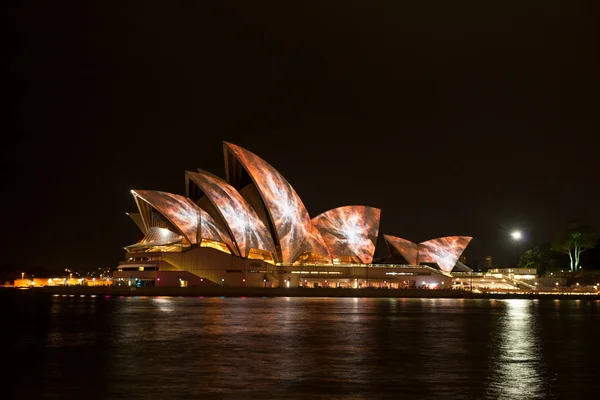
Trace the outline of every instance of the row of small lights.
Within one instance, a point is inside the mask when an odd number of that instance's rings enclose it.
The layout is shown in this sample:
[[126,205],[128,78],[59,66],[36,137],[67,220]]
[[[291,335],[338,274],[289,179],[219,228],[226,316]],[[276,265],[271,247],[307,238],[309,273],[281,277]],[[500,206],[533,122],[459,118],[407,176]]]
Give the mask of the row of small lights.
[[[433,288],[439,285],[437,284],[439,283],[430,283],[426,285],[430,288]],[[291,280],[287,278],[286,282],[289,287]],[[225,280],[224,278],[221,278],[221,283],[223,284]],[[243,284],[244,282],[245,284],[246,280],[244,277],[242,280]],[[268,279],[263,279],[263,281],[266,285],[267,280]],[[387,285],[387,280],[384,280],[383,283]],[[180,277],[178,281],[183,282],[183,281]],[[203,278],[200,278],[200,281],[203,282]],[[304,283],[307,283],[307,280],[305,278]],[[327,279],[323,282],[328,283]],[[348,283],[347,279],[343,282]],[[364,281],[365,284],[369,283],[367,282],[369,281]],[[445,284],[442,281],[441,285]],[[160,278],[157,279],[160,281]],[[137,277],[136,280],[138,280]],[[406,281],[403,282],[406,283]],[[121,279],[123,278],[118,278]]]
[[[600,287],[600,283],[595,284],[597,285],[591,286],[595,289],[593,290],[598,290],[598,287]],[[459,278],[457,278],[454,280],[460,283],[461,283]],[[534,282],[534,285],[538,286],[538,282]],[[559,284],[559,282],[555,282],[555,285],[558,286]],[[506,282],[506,280],[502,278],[502,282]],[[580,285],[577,281],[576,286],[580,286]],[[482,278],[481,281],[485,281],[485,278]],[[494,283],[494,281],[489,282],[493,285]]]

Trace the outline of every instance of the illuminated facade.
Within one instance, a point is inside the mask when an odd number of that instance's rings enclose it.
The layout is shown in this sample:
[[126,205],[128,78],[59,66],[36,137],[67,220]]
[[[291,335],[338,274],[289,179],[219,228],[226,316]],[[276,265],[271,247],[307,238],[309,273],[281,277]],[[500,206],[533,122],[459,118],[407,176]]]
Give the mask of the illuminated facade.
[[267,229],[254,210],[240,194],[230,185],[221,179],[205,171],[198,172],[186,172],[188,197],[192,192],[196,198],[205,195],[215,208],[225,223],[235,243],[237,250],[237,254],[247,258],[252,248],[276,254],[276,249],[270,234]]
[[353,262],[368,264],[372,262],[378,235],[380,216],[381,210],[376,208],[363,206],[346,206],[330,210],[316,217],[312,220],[313,224],[317,227],[328,247],[331,256],[334,260],[349,259]]
[[240,181],[245,170],[258,191],[268,213],[269,221],[275,232],[274,238],[280,249],[282,263],[293,263],[301,254],[305,252],[321,256],[324,260],[330,258],[328,249],[321,235],[312,223],[309,215],[302,201],[293,188],[282,175],[263,159],[240,147],[230,143],[224,142],[225,152],[227,180],[235,187],[240,188]]
[[388,235],[384,235],[385,241],[392,252],[395,250],[411,264],[437,264],[442,271],[451,272],[461,255],[472,239],[472,237],[464,236],[451,236],[434,239],[417,244],[404,239]]
[[[231,253],[234,247],[229,235],[210,215],[199,207],[187,197],[164,192],[141,190],[132,190],[133,195],[140,211],[142,221],[148,235],[141,241],[154,240],[158,232],[155,228],[160,229],[161,235],[173,239],[169,244],[180,244],[184,246],[200,245],[212,243],[221,244],[216,247]],[[174,240],[179,233],[181,239]],[[152,233],[152,237],[148,238]]]
[[402,238],[386,235],[383,236],[391,252],[394,250],[398,251],[406,260],[410,264],[415,265],[419,264],[418,258],[419,260],[418,244],[412,242]]
[[400,265],[373,263],[379,230],[381,209],[365,206],[343,206],[325,212],[311,219],[302,201],[290,183],[272,166],[252,152],[230,143],[224,142],[226,181],[206,171],[186,172],[186,196],[147,190],[132,190],[139,212],[128,214],[140,229],[144,237],[136,243],[125,247],[128,259],[119,265],[115,278],[149,280],[158,285],[193,285],[210,284],[260,286],[306,286],[363,287],[367,286],[390,287],[426,287],[443,284],[471,237],[456,236],[436,239],[418,244],[396,237],[384,235],[389,247],[403,256],[407,262]]

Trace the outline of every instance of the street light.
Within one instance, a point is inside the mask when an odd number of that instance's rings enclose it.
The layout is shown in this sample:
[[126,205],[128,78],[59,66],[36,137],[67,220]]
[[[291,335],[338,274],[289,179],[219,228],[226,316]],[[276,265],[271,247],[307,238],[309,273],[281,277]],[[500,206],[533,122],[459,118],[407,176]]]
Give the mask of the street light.
[[522,238],[522,234],[521,231],[516,230],[518,231],[512,231],[511,235],[513,239],[518,241],[519,240]]

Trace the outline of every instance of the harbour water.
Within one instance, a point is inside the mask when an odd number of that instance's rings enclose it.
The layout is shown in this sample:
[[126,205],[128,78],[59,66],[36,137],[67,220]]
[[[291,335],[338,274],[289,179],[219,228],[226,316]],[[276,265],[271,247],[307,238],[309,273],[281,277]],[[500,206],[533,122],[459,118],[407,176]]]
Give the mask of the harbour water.
[[34,295],[23,291],[0,296],[2,316],[1,337],[3,373],[2,398],[15,399],[394,399],[405,398],[426,399],[594,399],[600,397],[600,301],[577,300],[372,299],[360,298],[127,297]]

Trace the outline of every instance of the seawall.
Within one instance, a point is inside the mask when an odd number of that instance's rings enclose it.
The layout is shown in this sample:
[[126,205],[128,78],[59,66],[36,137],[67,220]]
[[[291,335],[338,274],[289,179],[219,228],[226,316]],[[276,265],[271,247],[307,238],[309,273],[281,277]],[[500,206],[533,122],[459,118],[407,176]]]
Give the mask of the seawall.
[[54,295],[85,295],[108,296],[145,296],[218,297],[224,296],[229,297],[329,297],[394,298],[462,298],[464,293],[456,290],[443,289],[439,290],[413,289],[372,289],[306,288],[254,288],[232,287],[189,287],[185,288],[171,287],[143,287],[139,288],[121,287],[50,286],[27,289],[11,289],[15,290],[26,290],[36,293]]
[[311,288],[266,288],[220,287],[190,287],[186,288],[172,287],[144,287],[140,288],[120,287],[53,286],[22,289],[18,288],[0,288],[0,291],[20,291],[38,294],[55,295],[89,295],[118,297],[125,296],[159,296],[192,297],[310,297],[353,298],[454,298],[477,299],[568,299],[600,300],[600,293],[590,294],[532,293],[472,293],[460,290],[442,289],[435,290],[421,289],[369,289]]

